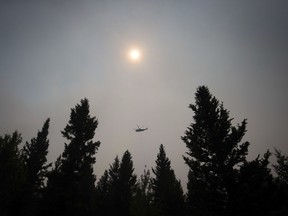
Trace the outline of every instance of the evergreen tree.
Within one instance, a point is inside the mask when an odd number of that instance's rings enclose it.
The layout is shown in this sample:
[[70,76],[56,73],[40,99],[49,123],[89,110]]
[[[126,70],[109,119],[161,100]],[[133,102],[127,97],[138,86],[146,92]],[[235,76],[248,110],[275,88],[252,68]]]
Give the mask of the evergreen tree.
[[110,167],[109,172],[108,170],[109,176],[109,193],[108,197],[110,205],[109,213],[110,212],[111,212],[110,215],[116,215],[120,208],[119,205],[119,195],[120,191],[119,176],[120,162],[118,156],[116,156],[114,161]]
[[97,190],[98,190],[100,194],[106,195],[108,194],[109,184],[109,175],[107,170],[105,170],[103,176],[100,178],[98,183],[97,184]]
[[2,137],[0,135],[0,215],[4,216],[9,215],[16,215],[19,210],[20,206],[20,202],[19,197],[25,178],[23,165],[23,161],[18,147],[22,140],[21,136],[16,130],[12,135],[6,134]]
[[57,159],[52,170],[47,173],[48,180],[47,185],[47,186],[44,190],[44,202],[42,211],[44,216],[56,215],[65,215],[66,208],[65,204],[68,198],[66,198],[65,189],[63,186],[65,184],[62,171],[61,170],[61,154]]
[[[145,169],[144,168],[144,173],[140,176],[140,180],[138,180],[137,185],[137,189],[138,187],[140,191],[147,196],[151,196],[152,191],[150,190],[152,189],[151,186],[151,180],[150,171]],[[150,200],[152,199],[147,199]],[[146,168],[146,165],[145,166]]]
[[280,206],[278,209],[279,215],[288,215],[288,156],[285,155],[281,153],[281,151],[277,149],[275,149],[275,155],[277,160],[277,164],[273,166],[277,175],[277,177],[276,181],[278,186],[278,203]]
[[134,173],[134,169],[133,164],[132,157],[129,151],[127,149],[123,155],[120,166],[119,171],[120,194],[120,215],[126,215],[126,216],[130,215],[130,208],[131,200],[135,192],[136,186],[136,182],[137,178],[135,174]]
[[[90,116],[88,99],[84,99],[72,109],[69,122],[62,132],[63,136],[70,142],[66,144],[62,155],[58,160],[56,169],[54,169],[48,180],[48,193],[53,192],[57,194],[61,203],[53,203],[56,212],[51,212],[55,215],[78,215],[82,214],[87,215],[91,214],[92,202],[95,191],[95,185],[94,185],[96,177],[93,173],[93,166],[96,161],[95,154],[100,145],[99,141],[94,142],[93,139],[98,122],[95,118]],[[53,197],[53,194],[48,195]]]
[[273,177],[269,168],[269,158],[271,154],[268,150],[263,158],[259,158],[259,154],[255,160],[248,162],[244,162],[240,169],[239,181],[237,185],[237,193],[235,194],[234,205],[234,210],[233,215],[270,215],[274,211],[276,206],[279,206],[276,202],[276,185],[274,184]]
[[96,190],[96,194],[97,198],[96,197],[97,203],[96,202],[97,207],[97,211],[98,215],[100,215],[105,216],[105,215],[109,216],[109,208],[110,204],[109,195],[109,175],[107,170],[105,170],[103,175],[102,176],[99,180],[97,184]]
[[119,178],[120,162],[118,156],[116,156],[108,171],[105,170],[104,174],[103,175],[100,179],[97,185],[98,200],[101,200],[98,204],[98,212],[102,215],[104,215],[111,216],[120,214],[118,213],[120,208],[119,204],[120,182]]
[[43,197],[42,190],[44,186],[44,181],[46,177],[48,167],[52,165],[47,163],[46,155],[48,154],[49,140],[47,139],[50,119],[48,118],[45,122],[43,126],[41,131],[38,131],[37,137],[32,139],[30,143],[26,142],[22,152],[24,163],[26,177],[25,184],[23,190],[23,195],[22,200],[23,198],[22,209],[22,214],[33,214],[39,206],[39,199]]
[[232,119],[229,117],[229,113],[217,99],[210,94],[209,89],[205,86],[200,86],[197,90],[195,99],[196,99],[195,105],[190,103],[189,107],[195,113],[193,117],[194,121],[187,129],[182,139],[188,149],[187,156],[184,156],[185,163],[189,166],[188,182],[187,187],[188,191],[187,198],[190,209],[194,215],[226,215],[229,211],[230,201],[234,195],[238,172],[237,167],[246,161],[246,157],[248,150],[249,142],[240,143],[246,131],[246,120],[236,127],[231,124]]
[[129,151],[126,151],[123,155],[120,163],[118,157],[116,157],[108,172],[109,174],[109,181],[108,179],[109,185],[108,193],[110,204],[110,215],[125,215],[130,216],[130,205],[132,200],[132,196],[134,195],[136,184],[136,176],[137,175],[133,174],[134,170],[133,164],[132,157]]
[[273,165],[274,168],[277,174],[279,179],[283,184],[288,185],[288,156],[282,154],[280,150],[276,149],[275,148],[275,153],[277,160],[277,165]]
[[155,176],[151,181],[153,192],[154,202],[159,212],[159,215],[168,216],[172,215],[178,216],[183,215],[184,201],[183,192],[180,181],[177,180],[174,171],[171,167],[171,162],[166,156],[166,154],[163,146],[161,143],[159,150],[159,152],[157,156],[156,165],[155,169],[151,168]]
[[154,215],[155,209],[152,202],[153,202],[153,194],[152,190],[151,183],[150,171],[145,169],[144,168],[144,173],[140,176],[140,180],[139,178],[136,185],[136,190],[135,195],[133,198],[131,206],[131,214],[134,216],[150,216]]

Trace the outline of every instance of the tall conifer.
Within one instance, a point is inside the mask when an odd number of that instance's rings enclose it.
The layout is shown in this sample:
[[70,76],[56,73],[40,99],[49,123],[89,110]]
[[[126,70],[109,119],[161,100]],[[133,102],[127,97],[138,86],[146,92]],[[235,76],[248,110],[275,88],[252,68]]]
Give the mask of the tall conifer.
[[[57,215],[84,215],[90,215],[93,204],[92,202],[95,191],[95,185],[94,185],[96,178],[93,172],[93,166],[96,161],[95,154],[100,145],[100,141],[93,141],[98,122],[95,117],[90,116],[89,104],[87,99],[85,98],[71,110],[70,119],[68,123],[62,132],[63,136],[70,142],[66,143],[62,156],[58,158],[53,171],[51,172],[47,190],[48,198],[50,195],[50,202],[52,202],[53,210],[52,214]],[[57,198],[58,202],[54,203],[53,198]]]
[[161,144],[159,148],[159,153],[157,154],[156,165],[155,169],[152,168],[152,172],[156,175],[151,181],[153,191],[154,203],[156,206],[156,210],[157,208],[160,215],[173,215],[178,216],[183,215],[184,201],[183,192],[180,181],[176,179],[174,171],[171,167],[171,163],[169,159],[166,155],[163,144]]
[[125,215],[129,216],[131,214],[130,209],[130,205],[132,201],[132,198],[135,192],[136,186],[136,181],[137,179],[134,173],[134,168],[133,164],[132,157],[128,150],[124,153],[120,163],[117,155],[108,172],[109,174],[109,187],[108,191],[110,204],[110,215]]
[[39,212],[40,202],[43,196],[43,191],[45,179],[47,175],[48,169],[52,164],[47,164],[47,159],[46,157],[48,153],[49,141],[47,137],[48,133],[50,119],[48,118],[43,125],[42,130],[37,132],[37,138],[32,138],[30,142],[26,142],[23,148],[22,154],[23,156],[25,172],[26,176],[25,183],[23,189],[23,193],[21,197],[22,201],[22,205],[21,214],[26,214],[35,215],[39,214]]
[[25,166],[27,186],[31,194],[39,193],[41,189],[44,185],[44,180],[46,176],[47,168],[51,165],[47,163],[47,159],[46,157],[48,153],[49,141],[47,137],[48,136],[48,132],[50,119],[48,118],[45,122],[43,126],[41,131],[38,131],[37,137],[31,139],[30,143],[26,142],[25,146],[23,148],[23,157]]
[[182,139],[188,149],[187,155],[184,157],[185,163],[190,167],[188,178],[188,203],[194,215],[226,215],[229,210],[229,203],[233,196],[238,171],[237,167],[246,161],[246,157],[248,150],[249,142],[240,143],[246,131],[246,120],[243,120],[241,124],[236,127],[232,125],[229,113],[217,99],[210,94],[209,89],[205,86],[201,86],[196,90],[195,104],[190,104],[189,107],[194,113],[193,117],[194,121],[187,129]]
[[24,173],[23,162],[19,149],[19,145],[22,140],[21,134],[16,131],[11,135],[6,133],[4,136],[0,136],[0,215],[13,215],[18,213],[20,207],[19,198],[20,192],[21,192],[25,177]]

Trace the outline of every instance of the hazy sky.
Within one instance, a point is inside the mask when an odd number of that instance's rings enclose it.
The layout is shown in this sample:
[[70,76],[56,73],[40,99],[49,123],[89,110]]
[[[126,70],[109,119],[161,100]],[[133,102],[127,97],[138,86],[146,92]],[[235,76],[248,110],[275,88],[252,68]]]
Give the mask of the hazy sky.
[[[188,169],[181,157],[187,149],[180,138],[192,120],[193,113],[187,106],[194,101],[195,89],[200,85],[207,85],[214,96],[224,103],[224,107],[228,109],[235,125],[248,118],[248,131],[243,141],[250,140],[249,159],[253,158],[269,149],[278,148],[288,155],[287,138],[288,102],[288,0],[243,0],[239,1],[223,0],[186,0],[145,0],[105,1],[52,0],[40,1],[0,0],[0,134],[10,133],[17,129],[23,136],[24,141],[30,140],[42,126],[47,117],[51,117],[49,156],[49,161],[53,161],[63,152],[65,140],[60,134],[69,120],[70,110],[85,97],[89,98],[92,116],[97,116],[99,124],[94,138],[102,143],[97,154],[95,169],[98,179],[113,161],[117,154],[121,157],[127,148],[132,154],[136,173],[140,175],[146,163],[148,168],[154,166],[160,143],[164,144],[167,155],[171,160],[173,168],[185,187]],[[142,49],[143,59],[139,64],[131,64],[126,55],[128,48],[136,45]],[[138,125],[150,128],[142,133],[136,133],[132,130]]]

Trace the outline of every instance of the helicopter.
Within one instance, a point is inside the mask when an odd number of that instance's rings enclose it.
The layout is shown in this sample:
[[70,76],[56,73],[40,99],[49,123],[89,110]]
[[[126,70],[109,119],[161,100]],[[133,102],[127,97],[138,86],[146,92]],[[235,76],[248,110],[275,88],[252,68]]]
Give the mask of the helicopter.
[[146,130],[148,130],[148,128],[140,128],[137,124],[137,129],[134,129],[136,133],[137,132],[142,132]]

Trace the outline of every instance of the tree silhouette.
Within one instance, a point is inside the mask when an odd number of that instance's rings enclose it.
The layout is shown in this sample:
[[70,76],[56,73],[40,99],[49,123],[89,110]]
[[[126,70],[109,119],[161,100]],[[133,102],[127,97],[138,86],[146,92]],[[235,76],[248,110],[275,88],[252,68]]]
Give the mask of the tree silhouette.
[[97,204],[96,202],[97,207],[97,211],[98,215],[100,215],[105,216],[105,215],[109,216],[110,214],[109,207],[111,204],[109,198],[109,190],[110,188],[109,175],[107,170],[105,170],[103,175],[102,176],[99,180],[97,184],[96,191],[96,196]]
[[75,107],[71,109],[71,113],[69,122],[62,132],[63,136],[70,141],[68,144],[65,143],[64,151],[61,157],[59,157],[54,169],[48,180],[48,193],[52,192],[51,196],[54,198],[56,193],[60,202],[61,203],[54,203],[54,208],[50,208],[55,210],[54,215],[60,214],[63,215],[75,215],[84,214],[86,215],[91,214],[92,202],[95,191],[95,185],[94,185],[96,177],[93,173],[93,166],[96,161],[95,154],[100,145],[99,141],[94,142],[93,139],[98,122],[95,118],[90,116],[89,112],[89,104],[87,99],[83,99]]
[[52,165],[47,163],[46,155],[48,154],[49,140],[47,139],[50,119],[48,118],[45,122],[43,126],[41,132],[39,130],[36,138],[31,139],[30,143],[28,142],[24,145],[22,153],[24,162],[25,174],[26,178],[25,183],[23,190],[23,194],[22,213],[24,215],[29,213],[29,215],[36,211],[39,206],[39,201],[43,196],[44,178],[45,180],[47,173],[47,169]]
[[268,216],[275,215],[284,216],[288,215],[288,157],[282,154],[280,150],[274,149],[277,163],[273,166],[278,177],[274,178],[270,169],[269,159],[271,154],[268,150],[263,157],[259,156],[250,162],[246,160],[249,142],[241,142],[246,132],[246,120],[233,127],[229,113],[219,101],[211,95],[207,86],[199,86],[196,91],[195,104],[190,104],[189,108],[194,112],[193,121],[187,129],[182,139],[188,148],[187,154],[183,156],[185,162],[189,167],[187,189],[187,196],[184,196],[180,181],[176,177],[170,161],[165,152],[164,145],[160,145],[156,161],[156,165],[152,170],[154,177],[150,177],[150,171],[145,169],[138,182],[134,170],[131,154],[127,149],[120,160],[117,155],[109,169],[105,171],[95,187],[96,177],[93,172],[93,166],[96,161],[95,155],[100,145],[99,141],[93,141],[98,124],[97,118],[90,116],[88,99],[84,99],[71,110],[70,119],[61,134],[69,141],[65,144],[63,153],[58,157],[52,169],[48,170],[49,165],[46,158],[49,146],[48,133],[50,119],[46,120],[36,137],[19,149],[22,139],[20,134],[16,131],[10,135],[0,136],[0,215],[6,216],[31,215],[53,215],[57,216],[90,215],[116,216],[120,215],[133,216],[172,216],[191,215],[196,216],[263,215]]
[[43,126],[41,131],[38,131],[37,137],[32,139],[31,139],[30,143],[26,141],[26,145],[23,148],[23,153],[22,151],[25,166],[27,182],[28,182],[30,187],[31,187],[31,193],[39,193],[39,191],[44,185],[44,180],[46,176],[47,170],[47,168],[51,165],[46,163],[47,161],[46,157],[48,152],[49,142],[48,138],[47,140],[50,119],[48,118],[45,122]]
[[269,158],[271,154],[268,150],[263,158],[259,158],[259,154],[256,159],[249,162],[244,162],[240,169],[239,181],[237,185],[237,192],[234,199],[234,210],[233,215],[268,215],[274,210],[277,205],[275,201],[276,191],[276,187],[273,181],[273,177],[269,168]]
[[246,131],[246,120],[236,127],[231,124],[232,119],[229,117],[229,113],[217,99],[210,94],[209,89],[205,86],[199,86],[196,92],[195,103],[188,106],[194,113],[193,117],[194,121],[187,129],[182,139],[188,149],[187,156],[184,156],[185,163],[189,166],[188,182],[187,186],[188,192],[187,196],[190,209],[194,215],[225,215],[229,210],[229,202],[235,192],[235,184],[237,180],[237,167],[246,161],[246,157],[248,150],[249,142],[240,143]]
[[150,216],[155,215],[155,207],[153,204],[153,193],[151,183],[150,171],[145,169],[144,168],[144,173],[140,176],[140,180],[139,178],[136,185],[136,190],[135,195],[133,198],[131,206],[131,214],[134,216]]
[[279,215],[288,215],[288,156],[285,155],[281,153],[281,151],[277,149],[275,149],[275,155],[277,160],[277,164],[273,166],[277,175],[277,177],[276,181],[278,185],[278,204],[280,204],[280,206],[278,209]]
[[120,197],[119,198],[120,190],[120,183],[119,176],[120,162],[118,156],[116,156],[113,162],[108,171],[109,177],[108,181],[109,183],[108,196],[109,204],[110,204],[107,211],[110,213],[107,215],[115,215],[119,214],[120,205],[119,201]]
[[127,149],[123,155],[121,162],[121,164],[119,170],[119,178],[120,188],[121,190],[119,196],[120,194],[120,201],[121,205],[120,215],[130,215],[130,206],[132,197],[135,193],[137,177],[134,173],[134,169],[133,164],[132,157],[129,151]]
[[121,160],[121,164],[117,155],[108,172],[109,174],[109,198],[111,206],[110,207],[110,215],[130,215],[130,206],[132,198],[135,192],[136,182],[137,179],[135,174],[133,174],[134,172],[132,157],[128,149],[123,155]]
[[23,160],[21,156],[20,152],[18,148],[22,140],[21,136],[16,130],[12,135],[6,134],[2,137],[0,135],[0,215],[6,216],[7,215],[15,215],[19,211],[20,205],[19,195],[21,194],[21,189],[23,185],[25,178],[23,164]]
[[277,174],[280,181],[284,184],[288,185],[288,156],[282,154],[280,150],[276,149],[275,148],[275,153],[277,160],[277,165],[273,165],[274,168]]
[[161,143],[159,150],[156,161],[156,165],[155,169],[151,168],[155,176],[151,181],[153,192],[154,201],[160,215],[174,215],[176,216],[183,215],[184,201],[183,192],[180,181],[177,180],[175,176],[174,171],[171,167],[171,162],[166,156],[165,150],[163,145]]

